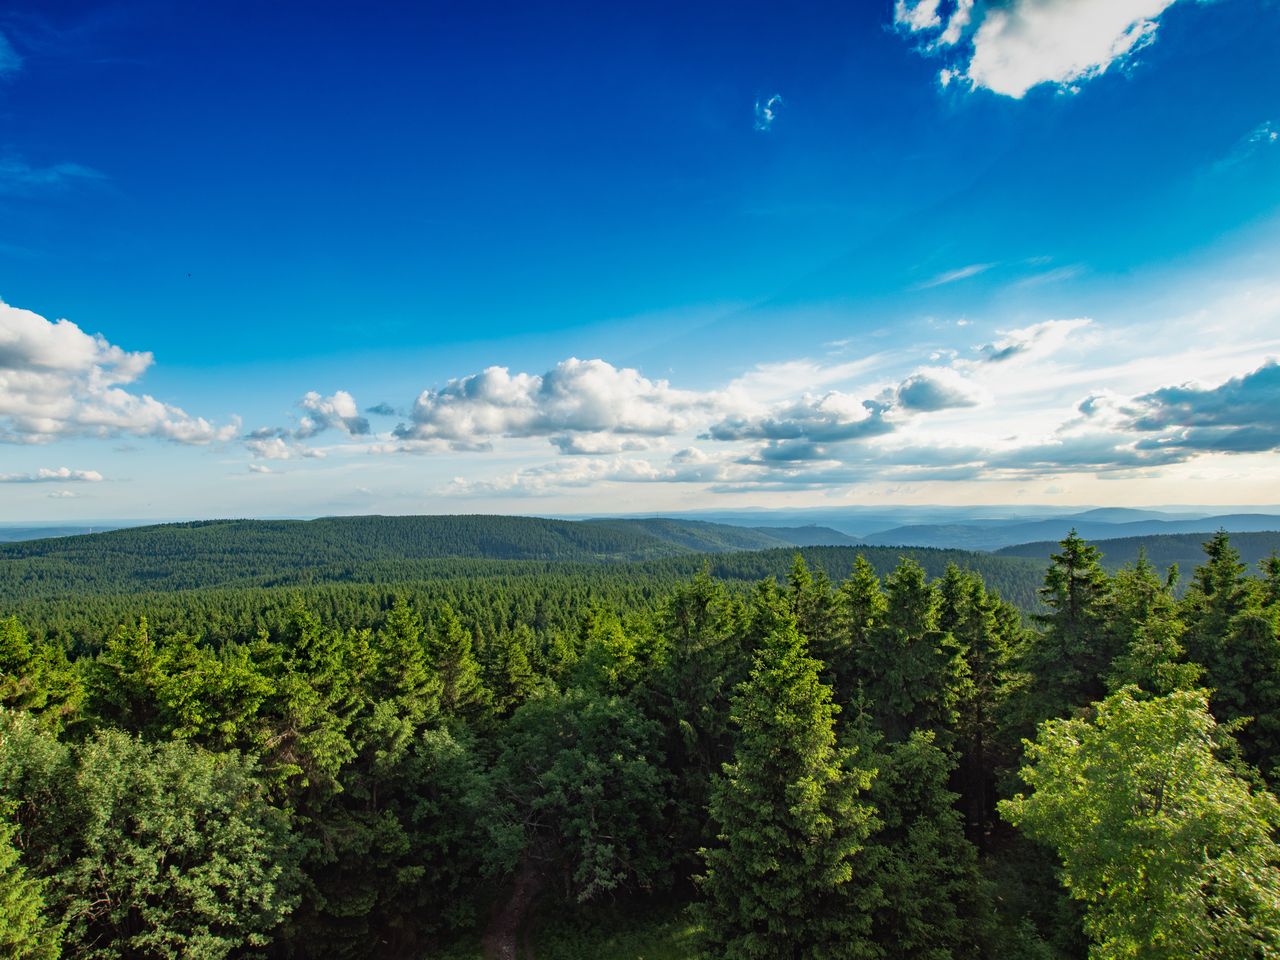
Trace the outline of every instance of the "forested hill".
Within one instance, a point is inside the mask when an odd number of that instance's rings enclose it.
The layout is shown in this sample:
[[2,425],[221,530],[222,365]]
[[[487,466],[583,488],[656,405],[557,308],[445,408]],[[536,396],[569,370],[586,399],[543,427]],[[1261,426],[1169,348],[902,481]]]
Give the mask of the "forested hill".
[[118,555],[149,555],[161,560],[189,557],[192,551],[230,556],[292,561],[302,550],[351,560],[465,558],[597,561],[630,561],[693,553],[764,549],[793,545],[843,545],[857,542],[855,538],[820,527],[749,528],[700,521],[658,518],[569,521],[528,517],[478,515],[329,517],[310,520],[217,520],[151,525],[84,535],[31,540],[0,547],[0,558],[64,557],[97,560]]
[[[1163,572],[1176,563],[1185,577],[1205,559],[1203,545],[1214,536],[1209,533],[1184,533],[1178,534],[1140,536],[1094,541],[1102,556],[1103,565],[1113,570],[1136,561],[1140,550],[1145,550],[1148,560]],[[1231,533],[1231,543],[1246,564],[1253,565],[1280,551],[1280,532]],[[1045,562],[1061,548],[1055,541],[1040,541],[1011,546],[995,551],[996,556],[1031,558]]]
[[[1025,608],[1033,605],[1044,567],[1040,561],[936,549],[782,545],[786,529],[763,531],[693,521],[647,520],[556,521],[527,518],[477,516],[328,518],[311,521],[216,521],[133,528],[101,534],[0,545],[0,608],[22,601],[51,602],[74,596],[151,593],[206,588],[270,588],[344,583],[386,584],[422,581],[572,575],[585,584],[625,579],[663,590],[709,563],[715,575],[742,582],[785,573],[796,550],[836,580],[845,577],[859,552],[886,573],[903,554],[916,558],[931,576],[940,576],[950,561],[979,573],[1006,599]],[[797,528],[796,539],[820,539],[817,528]]]

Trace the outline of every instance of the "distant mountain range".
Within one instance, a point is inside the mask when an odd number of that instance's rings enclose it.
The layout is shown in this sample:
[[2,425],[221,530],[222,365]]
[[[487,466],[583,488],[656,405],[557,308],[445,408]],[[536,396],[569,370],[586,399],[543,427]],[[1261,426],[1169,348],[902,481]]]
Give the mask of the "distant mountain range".
[[871,534],[862,539],[869,545],[926,546],[986,551],[994,551],[1017,544],[1045,541],[1059,541],[1073,529],[1084,539],[1092,541],[1189,533],[1208,534],[1221,528],[1233,533],[1257,532],[1280,530],[1280,516],[1268,514],[1231,514],[1192,518],[1173,518],[1150,511],[1110,510],[1104,509],[1040,520],[989,520],[958,524],[936,524],[903,526]]
[[[1094,541],[1103,556],[1103,564],[1112,569],[1135,562],[1140,550],[1145,550],[1149,561],[1163,571],[1176,562],[1185,580],[1205,558],[1201,545],[1210,537],[1204,533],[1183,533],[1109,539]],[[1231,534],[1231,543],[1246,564],[1255,565],[1275,553],[1280,553],[1280,532],[1243,532]],[[1060,545],[1055,541],[1040,541],[1006,547],[994,552],[996,556],[1021,557],[1047,561],[1050,555],[1058,551]]]

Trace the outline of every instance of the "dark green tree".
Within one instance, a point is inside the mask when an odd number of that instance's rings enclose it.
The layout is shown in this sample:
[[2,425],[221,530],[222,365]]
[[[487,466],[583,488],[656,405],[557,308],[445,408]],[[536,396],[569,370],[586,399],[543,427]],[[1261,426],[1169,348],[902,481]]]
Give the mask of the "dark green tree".
[[717,844],[704,852],[706,869],[699,881],[703,899],[694,906],[709,955],[730,960],[809,960],[870,957],[879,955],[870,938],[872,913],[881,903],[880,891],[861,877],[864,844],[877,825],[874,808],[860,796],[869,788],[874,774],[854,752],[837,750],[831,690],[819,678],[820,664],[809,655],[792,620],[771,631],[756,656],[754,669],[733,702],[737,733],[733,759],[713,788],[709,812],[719,831]]
[[1118,650],[1113,647],[1115,637],[1106,624],[1111,583],[1100,563],[1100,552],[1072,531],[1061,543],[1061,552],[1053,554],[1040,595],[1049,612],[1034,616],[1040,631],[1027,651],[1026,666],[1032,679],[1029,715],[1034,720],[1064,715],[1101,697],[1105,691],[1105,676]]

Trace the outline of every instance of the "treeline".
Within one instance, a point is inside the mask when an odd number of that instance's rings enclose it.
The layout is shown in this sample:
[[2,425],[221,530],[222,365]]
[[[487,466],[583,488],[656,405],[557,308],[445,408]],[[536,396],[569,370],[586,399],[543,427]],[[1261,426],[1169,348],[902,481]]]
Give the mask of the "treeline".
[[[794,547],[780,547],[779,535],[807,537],[812,531],[770,533],[725,525],[670,519],[567,521],[495,516],[326,518],[310,521],[215,521],[140,527],[91,535],[0,545],[0,605],[22,600],[216,588],[297,587],[331,583],[389,584],[446,578],[540,574],[558,566],[573,577],[660,579],[666,587],[699,571],[707,554],[726,578],[745,579],[784,573]],[[916,557],[937,576],[949,561],[978,570],[1014,603],[1032,602],[1041,564],[1034,561],[952,551],[859,548],[883,571],[905,554]],[[852,565],[853,548],[806,547],[806,555],[836,578]],[[613,568],[592,573],[587,567]],[[739,556],[744,550],[763,554]]]
[[739,591],[704,569],[651,600],[621,592],[616,606],[586,592],[557,604],[548,620],[490,591],[492,616],[435,596],[331,590],[352,605],[312,606],[321,593],[302,594],[247,634],[210,639],[200,627],[227,597],[278,599],[278,593],[173,594],[190,608],[190,624],[130,618],[97,649],[72,650],[14,617],[0,622],[0,948],[15,957],[427,957],[472,930],[495,941],[518,934],[531,904],[563,910],[611,898],[660,897],[690,902],[706,957],[721,958],[1260,957],[1280,952],[1278,808],[1270,793],[1280,761],[1280,559],[1251,576],[1224,534],[1213,539],[1183,598],[1145,560],[1110,576],[1089,544],[1068,537],[1042,580],[1043,611],[1030,622],[972,572],[951,564],[935,578],[909,557],[883,575],[863,556],[838,580],[798,555],[786,575]]
[[[294,606],[303,605],[326,620],[357,628],[376,627],[397,596],[424,610],[446,603],[466,619],[481,642],[521,622],[537,630],[574,630],[584,610],[597,603],[620,613],[649,608],[703,569],[738,593],[765,577],[785,578],[797,551],[792,549],[690,556],[633,564],[598,564],[539,561],[451,560],[342,565],[341,576],[328,581],[310,571],[282,568],[271,579],[286,585],[143,591],[125,564],[110,563],[79,569],[79,585],[60,580],[56,589],[37,580],[9,593],[0,588],[0,607],[19,617],[33,637],[55,640],[76,654],[97,651],[122,623],[133,623],[144,614],[160,632],[186,631],[213,643],[252,640],[262,630],[277,631]],[[992,558],[988,555],[932,549],[808,547],[798,551],[810,568],[836,580],[845,575],[860,555],[882,576],[887,575],[904,555],[916,561],[935,579],[951,565],[979,573],[987,584],[1024,611],[1039,609],[1038,588],[1044,564],[1033,560]],[[14,577],[29,577],[15,565]]]

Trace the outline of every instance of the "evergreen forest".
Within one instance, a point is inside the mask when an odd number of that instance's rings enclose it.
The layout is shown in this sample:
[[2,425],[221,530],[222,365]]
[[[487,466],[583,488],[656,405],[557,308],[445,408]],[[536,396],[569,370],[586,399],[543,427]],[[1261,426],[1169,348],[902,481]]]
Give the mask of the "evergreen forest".
[[[1280,556],[1246,564],[1226,533],[1210,536],[1186,578],[1140,553],[1124,566],[1105,566],[1099,548],[1071,534],[1044,560],[936,550],[821,546],[745,550],[712,530],[648,532],[602,523],[585,532],[517,523],[486,531],[457,522],[427,530],[389,527],[354,553],[341,526],[158,527],[5,546],[0,553],[0,955],[17,958],[577,958],[751,960],[1106,960],[1280,957]],[[475,545],[480,534],[525,545],[500,556]]]

